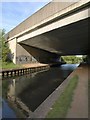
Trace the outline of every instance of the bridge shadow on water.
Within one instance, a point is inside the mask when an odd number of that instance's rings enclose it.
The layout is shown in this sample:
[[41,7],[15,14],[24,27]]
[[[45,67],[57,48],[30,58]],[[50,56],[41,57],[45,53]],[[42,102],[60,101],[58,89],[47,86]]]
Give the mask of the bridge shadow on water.
[[[75,66],[71,65],[72,66],[67,66],[69,65],[65,66],[64,65],[60,67],[54,67],[47,71],[39,73],[40,74],[36,74],[33,78],[29,78],[31,79],[29,80],[33,82],[30,82],[28,86],[24,89],[22,91],[19,95],[18,93],[18,96],[25,105],[29,107],[29,109],[33,112],[47,97],[60,85],[75,68]],[[28,81],[26,80],[25,80],[26,82]]]
[[74,64],[64,64],[66,65],[62,65],[58,67],[53,67],[46,71],[44,71],[37,73],[33,73],[32,75],[28,74],[26,75],[20,76],[14,79],[9,79],[9,83],[8,87],[7,96],[14,97],[12,98],[16,97],[20,99],[28,108],[30,110],[33,112],[34,112],[39,105],[56,89],[68,76],[78,65]]

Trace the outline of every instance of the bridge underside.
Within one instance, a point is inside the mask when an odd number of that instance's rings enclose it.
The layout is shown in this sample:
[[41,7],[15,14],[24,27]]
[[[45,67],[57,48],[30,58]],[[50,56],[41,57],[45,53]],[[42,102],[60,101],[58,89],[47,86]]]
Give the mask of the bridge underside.
[[35,58],[38,62],[43,63],[47,63],[45,64],[50,63],[58,63],[60,58],[60,55],[53,53],[52,53],[48,51],[44,50],[34,47],[21,43],[20,44],[21,46]]
[[19,43],[19,44],[31,54],[38,60],[39,60],[39,62],[45,63],[49,62],[54,61],[54,62],[58,60],[59,56],[64,55],[84,55],[88,54],[89,49],[88,45],[89,47],[88,36],[88,24],[89,18],[86,19],[82,20],[81,20],[77,22],[70,24],[60,28],[56,29],[53,30],[42,34],[29,39],[23,41]]

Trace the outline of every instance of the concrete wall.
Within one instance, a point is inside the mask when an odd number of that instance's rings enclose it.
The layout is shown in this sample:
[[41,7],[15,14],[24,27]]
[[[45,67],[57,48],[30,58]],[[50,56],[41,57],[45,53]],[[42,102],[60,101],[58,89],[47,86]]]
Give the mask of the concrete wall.
[[33,58],[33,56],[31,56],[31,54],[26,51],[21,45],[17,44],[17,48],[16,53],[17,53],[16,58],[16,63],[19,64],[24,64],[33,62],[37,62],[36,59]]
[[17,43],[17,39],[16,38],[8,42],[9,43],[9,47],[11,51],[11,60],[14,62],[12,63],[19,64],[24,64],[33,62],[37,62],[37,60],[29,53],[20,45]]
[[16,65],[16,43],[17,41],[15,37],[14,39],[8,42],[10,50],[11,50],[11,58],[14,64],[15,63]]
[[48,51],[42,50],[44,49],[38,49],[40,48],[30,46],[22,43],[19,44],[28,51],[28,53],[32,55],[33,57],[34,55],[34,57],[38,62],[47,64],[48,63],[53,63],[60,62],[59,59],[60,59],[60,55],[52,53]]

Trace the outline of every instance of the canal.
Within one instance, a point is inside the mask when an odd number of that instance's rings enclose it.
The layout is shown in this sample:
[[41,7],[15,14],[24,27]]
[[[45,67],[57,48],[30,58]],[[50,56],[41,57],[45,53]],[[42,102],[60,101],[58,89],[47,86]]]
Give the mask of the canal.
[[17,77],[9,78],[5,79],[5,77],[2,82],[2,91],[3,99],[2,110],[2,114],[3,118],[9,118],[24,117],[28,117],[30,111],[33,112],[34,112],[37,107],[52,93],[71,73],[71,72],[77,68],[78,64],[65,64],[58,67],[51,67],[50,69],[42,71],[43,72],[38,72],[21,76]]

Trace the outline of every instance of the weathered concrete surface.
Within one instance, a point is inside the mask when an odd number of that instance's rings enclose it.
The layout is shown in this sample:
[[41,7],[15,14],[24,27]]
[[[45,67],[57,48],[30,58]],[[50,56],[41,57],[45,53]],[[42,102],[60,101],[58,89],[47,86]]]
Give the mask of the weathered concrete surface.
[[60,59],[60,55],[53,53],[50,52],[45,50],[34,47],[21,43],[19,44],[30,54],[35,58],[38,62],[48,64],[50,63],[61,62]]
[[[20,41],[20,45],[22,46],[22,43],[31,47],[31,46],[37,48],[41,49],[43,54],[44,54],[43,50],[45,50],[52,53],[62,55],[78,55],[87,54],[89,44],[88,41],[88,22],[89,18],[85,18],[87,19],[81,20],[79,21],[68,25],[62,26],[64,27],[59,27],[59,25],[62,25],[62,22],[57,24],[58,28],[56,29],[54,29],[50,31],[49,30],[48,32],[49,26],[45,26],[48,27],[44,29],[44,28],[43,26],[43,30],[38,29],[36,32],[36,33],[35,32],[31,33],[30,34],[17,39],[18,43],[19,43],[20,38],[22,41]],[[44,30],[48,31],[44,33],[43,34],[39,34],[40,33]],[[69,18],[70,21],[77,18],[77,16],[74,18]],[[32,35],[33,34],[37,34],[38,33],[38,35],[33,37],[31,37]],[[29,47],[28,52],[30,52],[31,51]],[[67,22],[67,20],[65,20],[66,24]],[[40,53],[39,56],[37,57],[40,57]],[[81,12],[80,16],[82,14]],[[51,27],[50,27],[51,29],[53,28]],[[64,20],[62,20],[63,21],[64,23]],[[23,47],[26,49],[24,46]],[[88,15],[88,12],[87,13]]]
[[9,47],[11,51],[10,59],[14,62],[12,63],[18,64],[22,64],[36,62],[37,60],[32,56],[30,56],[32,55],[28,53],[21,45],[17,44],[17,40],[15,37],[14,39],[8,42]]

